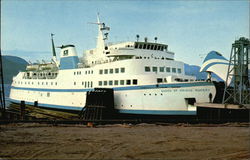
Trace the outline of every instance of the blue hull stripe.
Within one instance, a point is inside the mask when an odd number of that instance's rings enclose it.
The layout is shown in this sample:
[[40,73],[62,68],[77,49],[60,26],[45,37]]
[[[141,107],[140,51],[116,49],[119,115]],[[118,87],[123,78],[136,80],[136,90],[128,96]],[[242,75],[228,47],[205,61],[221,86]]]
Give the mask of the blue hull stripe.
[[[131,90],[132,90],[153,89],[160,88],[176,88],[187,87],[204,86],[213,86],[213,83],[203,82],[198,82],[194,83],[185,83],[165,84],[151,85],[135,86],[117,87],[112,88],[116,91]],[[33,88],[19,87],[15,87],[11,86],[11,89],[25,90],[34,91],[52,92],[85,92],[94,90],[93,88],[91,89],[58,89],[40,88]]]
[[[119,113],[130,114],[139,114],[156,115],[196,115],[196,111],[182,111],[164,110],[118,110]],[[83,109],[80,107],[74,107],[70,106],[56,105],[40,103],[38,103],[39,107],[44,107],[56,109],[71,110],[77,111],[81,111]],[[20,103],[20,101],[18,100],[10,99],[11,102],[16,103]],[[25,104],[30,105],[34,105],[34,103],[30,102],[25,102]]]
[[118,110],[119,113],[134,114],[143,114],[158,115],[196,115],[196,111],[185,111],[169,110]]

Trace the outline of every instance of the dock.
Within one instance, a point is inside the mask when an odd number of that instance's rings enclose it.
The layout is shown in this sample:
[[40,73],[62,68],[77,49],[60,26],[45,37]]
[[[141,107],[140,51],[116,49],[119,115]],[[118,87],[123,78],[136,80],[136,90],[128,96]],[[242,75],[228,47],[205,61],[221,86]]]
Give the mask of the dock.
[[195,105],[197,108],[197,118],[204,121],[208,121],[227,122],[250,122],[250,105],[248,104],[243,105],[235,104],[228,104],[208,103],[195,103]]

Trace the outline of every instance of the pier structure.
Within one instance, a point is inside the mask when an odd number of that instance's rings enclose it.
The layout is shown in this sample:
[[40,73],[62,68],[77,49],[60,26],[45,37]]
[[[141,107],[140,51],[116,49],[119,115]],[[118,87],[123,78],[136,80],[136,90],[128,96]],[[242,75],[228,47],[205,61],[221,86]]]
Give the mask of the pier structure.
[[[199,119],[207,120],[217,122],[223,121],[224,122],[240,122],[249,121],[250,115],[250,75],[249,71],[250,59],[249,55],[250,49],[250,42],[248,38],[241,37],[232,44],[231,52],[230,57],[227,74],[224,87],[218,85],[217,88],[218,96],[216,100],[212,103],[196,103],[197,109],[197,115]],[[219,99],[220,95],[223,95],[222,99],[222,103]]]
[[250,59],[249,55],[250,49],[250,43],[249,39],[242,37],[241,37],[232,44],[228,70],[223,98],[223,103],[226,104],[240,104],[238,105],[250,104],[250,76],[249,71]]
[[0,85],[1,83],[0,90],[0,118],[3,117],[3,116],[5,112],[6,107],[5,102],[5,98],[4,87],[4,83],[3,70],[2,55],[1,50],[0,52],[0,83],[1,81]]

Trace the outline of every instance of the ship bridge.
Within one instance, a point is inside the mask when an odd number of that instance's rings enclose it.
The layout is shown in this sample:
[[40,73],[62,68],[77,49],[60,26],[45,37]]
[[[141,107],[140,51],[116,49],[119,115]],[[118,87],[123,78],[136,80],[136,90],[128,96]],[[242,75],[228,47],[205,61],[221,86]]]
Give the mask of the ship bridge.
[[126,59],[133,58],[133,57],[137,59],[162,59],[173,60],[174,58],[174,53],[169,51],[168,50],[168,45],[158,43],[146,42],[125,42],[123,43],[115,44],[108,46],[106,46],[105,51],[107,57],[113,57],[121,59]]

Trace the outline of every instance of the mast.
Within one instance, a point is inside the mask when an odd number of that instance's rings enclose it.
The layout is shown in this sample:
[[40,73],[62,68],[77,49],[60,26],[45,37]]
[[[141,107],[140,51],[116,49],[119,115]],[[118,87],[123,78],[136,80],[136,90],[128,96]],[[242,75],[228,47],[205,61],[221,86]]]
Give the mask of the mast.
[[108,32],[110,29],[110,27],[105,26],[105,23],[101,23],[100,21],[99,12],[97,15],[97,23],[96,23],[98,26],[98,30],[97,45],[97,51],[99,54],[103,54],[103,50],[104,50],[106,45],[106,41],[108,38]]

